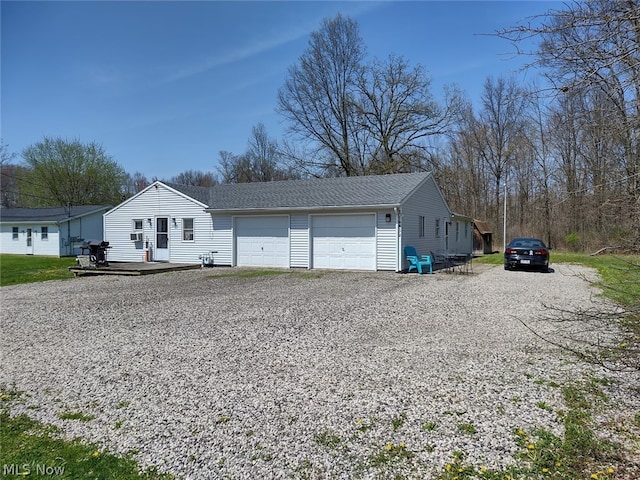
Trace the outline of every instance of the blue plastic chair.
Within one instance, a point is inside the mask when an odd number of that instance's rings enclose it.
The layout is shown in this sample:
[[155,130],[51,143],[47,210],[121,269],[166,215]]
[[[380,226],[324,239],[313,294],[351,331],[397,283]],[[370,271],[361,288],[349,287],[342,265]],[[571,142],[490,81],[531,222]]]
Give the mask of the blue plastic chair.
[[413,246],[405,246],[404,251],[405,255],[409,263],[408,273],[415,269],[419,274],[423,274],[423,267],[429,266],[429,273],[433,273],[432,262],[432,258],[428,255],[423,255],[419,256]]

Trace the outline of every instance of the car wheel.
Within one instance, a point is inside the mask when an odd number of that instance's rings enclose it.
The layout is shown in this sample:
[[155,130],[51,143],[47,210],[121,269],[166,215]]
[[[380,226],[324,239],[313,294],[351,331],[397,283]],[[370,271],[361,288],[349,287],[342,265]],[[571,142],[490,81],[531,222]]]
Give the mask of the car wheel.
[[504,264],[504,270],[510,270],[510,268],[508,264]]

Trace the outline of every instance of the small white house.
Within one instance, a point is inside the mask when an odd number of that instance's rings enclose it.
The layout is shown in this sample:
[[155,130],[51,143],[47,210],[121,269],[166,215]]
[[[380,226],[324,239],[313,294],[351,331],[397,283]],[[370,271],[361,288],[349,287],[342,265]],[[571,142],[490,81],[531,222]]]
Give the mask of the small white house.
[[347,177],[220,185],[209,188],[169,184],[158,181],[104,214],[105,240],[110,242],[109,261],[139,262],[146,259],[176,263],[200,263],[203,256],[210,256],[216,265],[286,267],[401,271],[408,268],[403,251],[405,245],[413,245],[421,255],[434,251],[465,254],[472,253],[472,233],[469,218],[452,214],[430,172],[374,176]]
[[76,255],[80,253],[79,247],[84,240],[103,240],[103,215],[111,206],[94,206],[86,206],[39,208],[0,208],[0,253],[7,254],[22,254],[63,257]]

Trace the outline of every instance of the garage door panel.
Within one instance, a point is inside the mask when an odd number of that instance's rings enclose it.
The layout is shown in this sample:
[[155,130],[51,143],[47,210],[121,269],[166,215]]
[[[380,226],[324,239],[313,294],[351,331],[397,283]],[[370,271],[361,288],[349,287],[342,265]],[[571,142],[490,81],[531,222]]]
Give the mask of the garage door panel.
[[370,214],[363,215],[333,215],[313,217],[312,223],[313,251],[313,268],[375,270],[375,216]]
[[337,237],[344,238],[370,238],[369,235],[371,228],[357,227],[349,228],[351,227],[339,228],[322,228],[318,229],[314,227],[314,237],[319,238],[333,238]]
[[258,217],[236,218],[236,224],[237,266],[266,266],[289,267],[289,219],[285,216],[272,216],[270,217]]

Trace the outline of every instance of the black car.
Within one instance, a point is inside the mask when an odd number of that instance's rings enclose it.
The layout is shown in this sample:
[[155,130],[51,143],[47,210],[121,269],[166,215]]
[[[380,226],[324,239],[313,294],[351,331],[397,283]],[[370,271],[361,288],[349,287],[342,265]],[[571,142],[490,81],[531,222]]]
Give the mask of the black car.
[[543,272],[547,272],[549,267],[550,248],[546,246],[542,240],[534,238],[514,238],[507,246],[504,253],[504,269],[509,270],[519,268],[538,269]]

